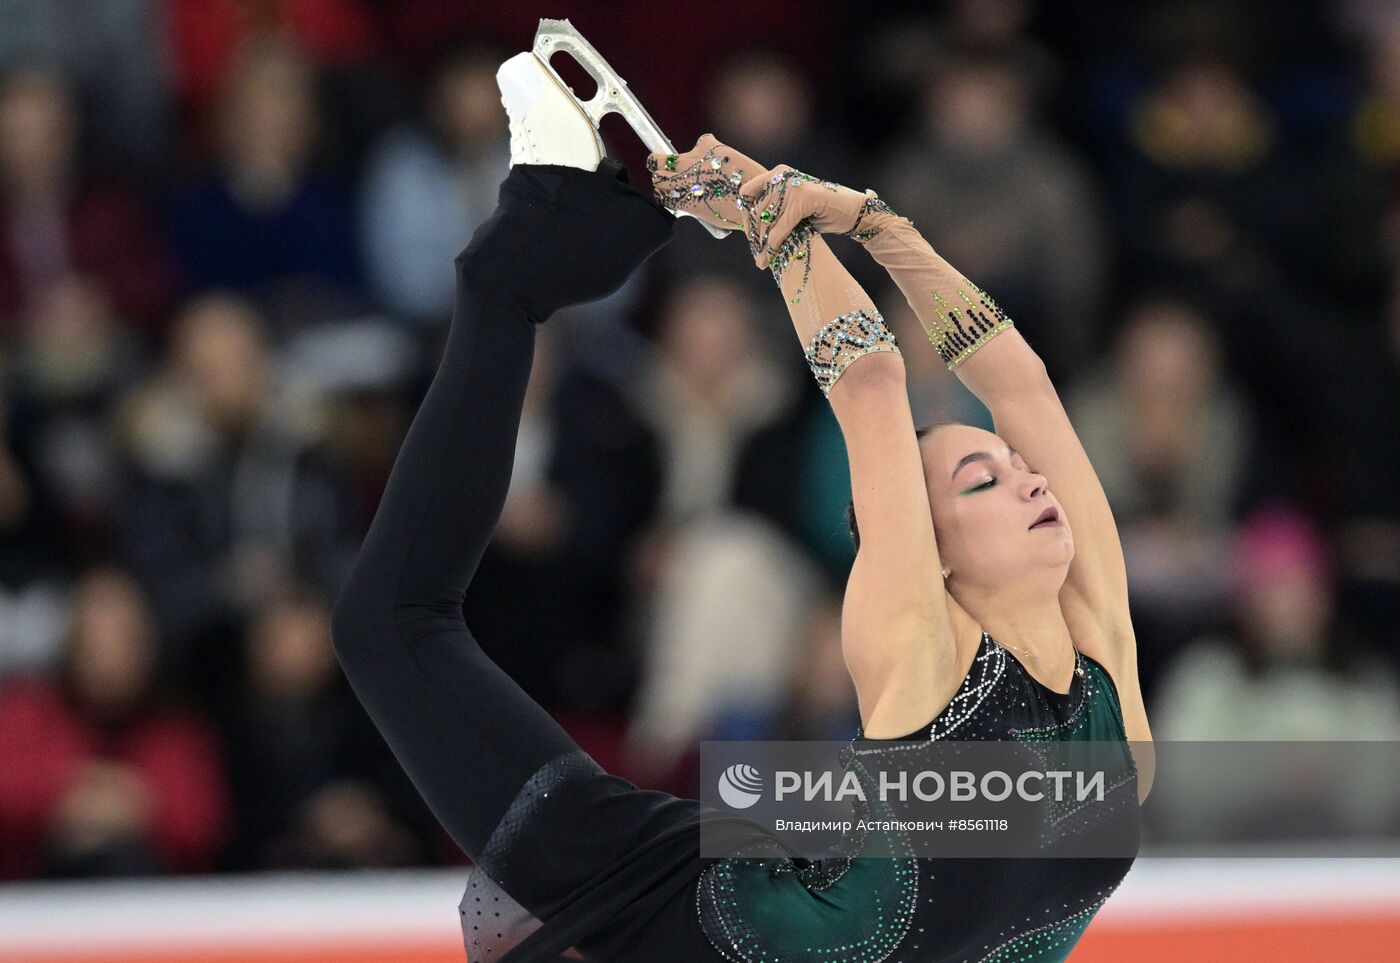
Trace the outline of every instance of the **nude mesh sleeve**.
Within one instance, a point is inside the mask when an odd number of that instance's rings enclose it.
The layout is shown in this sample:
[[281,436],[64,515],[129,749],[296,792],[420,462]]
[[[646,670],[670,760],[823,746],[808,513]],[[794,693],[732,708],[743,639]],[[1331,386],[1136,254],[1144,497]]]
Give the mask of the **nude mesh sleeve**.
[[948,369],[953,370],[980,347],[1014,323],[986,292],[958,272],[930,246],[908,219],[897,214],[872,191],[867,191],[853,226],[844,233],[861,244],[888,273],[901,290]]
[[799,184],[805,189],[815,180],[785,168],[767,175],[762,183],[750,182],[743,189],[749,246],[757,261],[767,267],[779,286],[814,378],[826,397],[850,365],[867,355],[882,352],[900,353],[898,343],[867,293],[839,261],[819,233],[819,224],[805,220],[796,224],[775,249],[768,247],[768,228],[787,218],[789,192]]

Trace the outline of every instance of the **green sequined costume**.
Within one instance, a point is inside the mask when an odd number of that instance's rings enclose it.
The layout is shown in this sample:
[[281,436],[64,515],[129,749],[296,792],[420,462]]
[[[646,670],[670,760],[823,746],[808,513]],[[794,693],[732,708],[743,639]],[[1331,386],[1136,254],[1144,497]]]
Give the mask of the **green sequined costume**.
[[[757,845],[754,853],[717,862],[704,872],[696,891],[697,918],[720,956],[734,963],[844,963],[964,961],[1052,963],[1066,959],[1094,915],[1127,873],[1134,858],[828,858],[804,865],[762,853]],[[1070,691],[1058,694],[1036,681],[1003,646],[984,633],[971,669],[947,708],[924,728],[899,740],[868,740],[858,733],[846,761],[910,750],[935,741],[1078,741],[1122,744],[1118,780],[1112,780],[1095,819],[1115,821],[1137,839],[1136,779],[1116,689],[1102,665],[1079,653]]]

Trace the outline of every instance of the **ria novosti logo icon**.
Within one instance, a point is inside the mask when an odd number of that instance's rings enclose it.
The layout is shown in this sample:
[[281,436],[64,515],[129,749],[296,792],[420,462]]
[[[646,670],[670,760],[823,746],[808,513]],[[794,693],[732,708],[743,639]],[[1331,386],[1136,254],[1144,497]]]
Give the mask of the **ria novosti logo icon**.
[[719,779],[718,787],[720,798],[728,805],[736,809],[747,809],[756,804],[762,796],[763,782],[760,771],[748,764],[733,764],[723,771]]

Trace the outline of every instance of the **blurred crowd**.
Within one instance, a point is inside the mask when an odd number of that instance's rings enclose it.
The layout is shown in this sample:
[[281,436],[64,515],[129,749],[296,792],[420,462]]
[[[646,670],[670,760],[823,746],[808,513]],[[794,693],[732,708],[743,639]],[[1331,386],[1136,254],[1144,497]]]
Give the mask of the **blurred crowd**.
[[[424,0],[0,0],[0,879],[454,862],[459,859],[349,691],[331,652],[328,614],[437,359],[451,315],[454,257],[491,209],[510,154],[494,69],[530,41],[538,15],[569,16],[622,73],[682,148],[707,129],[757,158],[879,192],[958,268],[996,297],[1045,360],[1112,502],[1127,557],[1143,684],[1158,739],[1400,739],[1400,3],[1372,0],[1295,4],[994,0],[870,4],[774,0],[735,19],[643,3],[445,4]],[[542,330],[505,513],[465,607],[484,648],[604,766],[644,785],[694,793],[696,741],[708,738],[849,739],[859,719],[839,643],[840,596],[853,554],[842,516],[850,486],[840,431],[811,379],[771,278],[753,268],[743,244],[680,222],[673,242],[616,295],[559,315]],[[837,252],[880,302],[904,347],[916,424],[952,419],[993,428],[987,412],[941,365],[898,293],[851,244]],[[643,150],[614,117],[604,134],[640,184]]]

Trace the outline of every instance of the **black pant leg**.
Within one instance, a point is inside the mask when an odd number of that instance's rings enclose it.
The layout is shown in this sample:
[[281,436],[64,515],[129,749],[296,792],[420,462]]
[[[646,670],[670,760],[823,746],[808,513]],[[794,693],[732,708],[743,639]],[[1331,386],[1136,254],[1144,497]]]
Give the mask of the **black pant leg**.
[[[336,602],[333,631],[336,653],[356,693],[430,808],[460,847],[483,866],[505,867],[510,843],[531,808],[530,795],[566,778],[608,778],[559,726],[483,653],[461,616],[464,593],[498,521],[507,491],[523,399],[530,372],[536,324],[564,305],[600,298],[618,287],[671,234],[673,217],[619,177],[620,168],[607,162],[597,173],[556,166],[516,166],[501,187],[499,208],[457,259],[459,296],[441,365],[404,441],[360,555]],[[500,882],[521,904],[541,913],[590,866],[542,867],[530,880]],[[591,813],[572,813],[585,825]]]

